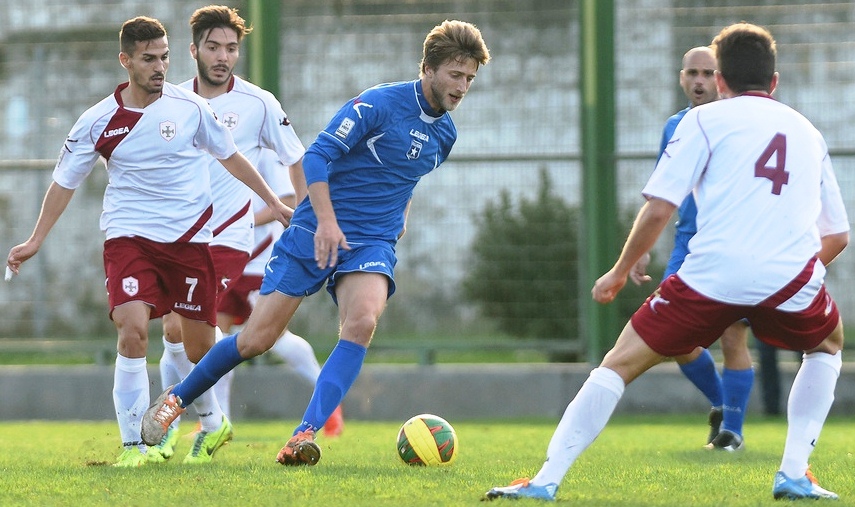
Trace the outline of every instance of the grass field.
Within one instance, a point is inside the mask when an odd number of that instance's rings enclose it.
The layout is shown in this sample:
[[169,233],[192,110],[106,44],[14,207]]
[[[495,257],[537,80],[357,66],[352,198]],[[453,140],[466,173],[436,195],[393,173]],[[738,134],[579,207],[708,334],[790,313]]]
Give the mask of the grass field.
[[[212,465],[189,467],[179,462],[190,446],[190,436],[183,436],[173,462],[128,470],[108,466],[120,452],[115,422],[0,422],[0,506],[33,505],[70,506],[150,506],[177,505],[233,506],[476,506],[486,489],[538,471],[556,421],[532,422],[453,422],[460,438],[460,454],[453,466],[432,468],[410,467],[400,462],[395,451],[395,438],[400,422],[385,423],[348,421],[343,435],[337,439],[319,439],[324,457],[316,467],[284,468],[273,459],[296,422],[235,422],[236,437],[216,455]],[[559,489],[557,504],[588,506],[748,506],[783,505],[771,498],[771,481],[780,461],[785,431],[783,420],[749,419],[746,428],[747,450],[736,454],[704,451],[701,447],[706,432],[703,415],[693,416],[624,416],[615,418],[598,440],[576,463]],[[841,500],[833,505],[855,505],[855,484],[851,475],[855,464],[855,433],[849,420],[831,419],[812,458],[812,469],[825,487],[840,494]],[[532,505],[540,502],[499,500],[490,505]]]

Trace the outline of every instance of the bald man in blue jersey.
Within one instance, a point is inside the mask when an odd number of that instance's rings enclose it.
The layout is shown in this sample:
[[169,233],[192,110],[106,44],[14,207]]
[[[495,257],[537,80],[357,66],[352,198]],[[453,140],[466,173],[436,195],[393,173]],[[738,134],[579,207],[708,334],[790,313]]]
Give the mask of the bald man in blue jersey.
[[315,465],[321,456],[313,437],[342,400],[358,376],[377,323],[389,297],[394,293],[395,245],[405,229],[410,200],[420,178],[438,167],[448,156],[458,134],[448,113],[456,109],[471,85],[480,66],[489,62],[490,55],[478,28],[463,21],[445,21],[432,29],[425,38],[419,80],[373,86],[344,105],[305,153],[303,163],[309,196],[298,205],[289,227],[276,244],[267,265],[261,295],[243,331],[220,340],[182,382],[165,390],[143,417],[142,438],[147,442],[158,443],[170,424],[195,399],[235,366],[270,349],[289,323],[303,298],[326,287],[339,309],[340,325],[339,341],[323,366],[302,421],[276,458],[283,465]]
[[[715,361],[707,349],[698,346],[692,353],[674,358],[683,373],[707,398],[711,406],[708,420],[710,429],[706,448],[733,451],[742,449],[744,445],[742,430],[754,377],[751,354],[748,349],[748,325],[743,321],[738,321],[726,329],[720,340],[724,358],[724,367],[721,376],[717,371]],[[718,98],[714,77],[716,62],[714,52],[709,46],[694,47],[684,54],[680,76],[680,84],[691,105],[669,117],[664,127],[660,145],[660,158],[665,151],[679,123],[690,109],[714,101]],[[677,209],[678,219],[675,229],[674,246],[662,279],[667,278],[678,270],[689,253],[689,241],[697,232],[696,222],[697,208],[693,195],[689,194]],[[650,255],[646,255],[633,269],[631,277],[636,284],[651,280],[645,271]]]

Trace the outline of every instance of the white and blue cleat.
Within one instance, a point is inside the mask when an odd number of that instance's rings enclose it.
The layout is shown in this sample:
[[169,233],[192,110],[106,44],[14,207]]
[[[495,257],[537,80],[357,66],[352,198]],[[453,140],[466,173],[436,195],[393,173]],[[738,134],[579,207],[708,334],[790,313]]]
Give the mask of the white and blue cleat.
[[791,500],[806,499],[825,499],[836,500],[839,498],[836,493],[826,490],[819,486],[816,480],[808,469],[805,476],[798,479],[792,479],[780,471],[777,472],[774,481],[772,494],[775,499],[787,499]]
[[539,486],[532,484],[528,478],[514,480],[509,486],[499,487],[495,487],[487,491],[483,499],[488,501],[500,498],[516,499],[525,498],[530,498],[548,501],[555,501],[555,497],[558,487],[554,482],[544,486]]

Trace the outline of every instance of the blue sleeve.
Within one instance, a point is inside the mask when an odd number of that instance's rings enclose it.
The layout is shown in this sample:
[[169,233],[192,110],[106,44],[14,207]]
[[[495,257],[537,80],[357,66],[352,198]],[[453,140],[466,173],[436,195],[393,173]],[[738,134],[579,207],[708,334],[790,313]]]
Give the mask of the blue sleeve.
[[679,123],[688,111],[690,108],[687,107],[673,115],[667,120],[663,129],[659,152],[657,159],[657,164],[665,150]]
[[[372,131],[381,120],[380,108],[382,96],[369,89],[345,104],[332,118],[305,153],[303,160],[303,165],[308,186],[317,181],[328,181],[328,165],[346,154]],[[379,100],[377,106],[373,103],[373,99]],[[365,101],[370,98],[372,102]]]
[[316,145],[312,145],[305,153],[302,163],[307,185],[308,186],[316,182],[328,182],[328,165],[329,161],[320,150],[313,149]]

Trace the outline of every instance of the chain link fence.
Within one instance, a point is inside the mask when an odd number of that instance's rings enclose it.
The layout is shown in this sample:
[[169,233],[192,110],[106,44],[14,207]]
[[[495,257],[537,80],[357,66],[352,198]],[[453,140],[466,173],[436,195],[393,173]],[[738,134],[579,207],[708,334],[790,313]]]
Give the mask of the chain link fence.
[[[396,2],[389,0],[290,0],[281,4],[280,99],[306,146],[343,102],[379,82],[415,79],[425,33],[444,19],[466,19],[481,28],[494,60],[480,72],[463,105],[453,115],[460,137],[450,159],[441,169],[426,177],[416,190],[407,233],[399,245],[398,289],[378,332],[418,334],[478,333],[492,327],[461,294],[460,283],[472,261],[471,245],[478,213],[505,190],[515,199],[535,196],[538,171],[547,170],[553,189],[573,207],[580,203],[579,118],[579,2],[563,0]],[[681,55],[690,47],[707,44],[724,25],[744,19],[770,28],[778,41],[781,82],[776,97],[806,114],[826,135],[847,204],[855,197],[855,132],[852,128],[855,103],[855,5],[850,2],[636,0],[616,2],[616,126],[620,215],[630,217],[641,203],[640,190],[652,169],[664,120],[687,103],[678,84]],[[112,92],[128,76],[118,63],[118,31],[124,19],[143,14],[161,18],[169,32],[171,52],[170,82],[191,79],[196,71],[189,53],[189,14],[208,2],[153,0],[146,1],[34,0],[2,3],[0,37],[0,106],[5,108],[0,139],[0,248],[4,252],[31,234],[58,150],[75,119],[88,107]],[[0,284],[0,337],[113,336],[114,330],[108,319],[101,256],[103,237],[97,226],[106,174],[100,165],[81,188],[38,255],[11,284]],[[308,334],[336,335],[337,316],[326,296],[315,296],[298,313],[295,325]],[[846,251],[830,271],[829,284],[846,317],[855,311],[852,254]],[[572,308],[587,290],[569,287],[553,296]],[[657,245],[656,256],[664,260],[672,244],[667,232]]]

